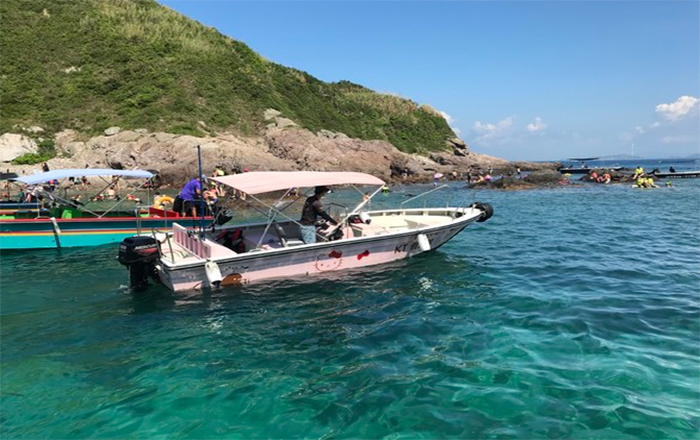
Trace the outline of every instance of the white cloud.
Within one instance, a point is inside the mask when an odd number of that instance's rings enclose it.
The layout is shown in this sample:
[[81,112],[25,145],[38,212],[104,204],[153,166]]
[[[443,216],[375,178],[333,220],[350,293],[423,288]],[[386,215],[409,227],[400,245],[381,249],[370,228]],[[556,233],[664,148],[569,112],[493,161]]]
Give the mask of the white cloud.
[[449,125],[452,125],[455,121],[450,115],[443,111],[439,111],[439,112]]
[[675,121],[686,116],[698,108],[699,99],[695,97],[685,95],[680,97],[674,102],[670,104],[660,104],[656,106],[656,112],[662,114],[668,121]]
[[439,111],[439,113],[446,121],[455,134],[459,136],[461,132],[458,128],[453,125],[456,121],[456,120],[450,116],[450,115],[443,111]]
[[546,128],[546,124],[543,123],[541,118],[539,117],[535,117],[535,122],[531,123],[526,126],[526,130],[530,132],[535,132],[544,130]]
[[639,134],[644,134],[645,132],[645,131],[644,127],[638,126],[636,126],[635,129]]
[[676,136],[672,135],[661,137],[660,141],[665,144],[680,144],[689,143],[697,141],[696,137],[689,135],[678,135]]
[[481,140],[491,139],[501,137],[508,133],[511,129],[513,125],[513,117],[510,116],[495,124],[478,122],[477,120],[472,128],[478,133]]
[[477,121],[472,126],[467,137],[468,143],[472,145],[476,145],[486,148],[497,148],[506,147],[510,148],[514,145],[520,144],[525,134],[524,130],[519,130],[515,128],[515,116],[509,116],[495,123],[490,123]]

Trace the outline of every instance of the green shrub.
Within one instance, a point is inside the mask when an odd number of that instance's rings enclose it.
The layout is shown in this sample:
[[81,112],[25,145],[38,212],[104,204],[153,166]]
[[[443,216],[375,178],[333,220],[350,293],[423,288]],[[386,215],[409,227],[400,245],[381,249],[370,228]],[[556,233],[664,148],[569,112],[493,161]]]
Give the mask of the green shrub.
[[326,129],[345,133],[351,137],[387,140],[405,152],[443,150],[446,140],[455,135],[442,117],[407,99],[376,93],[360,85],[345,81],[326,83],[304,72],[267,61],[243,43],[227,37],[151,0],[93,0],[71,1],[43,0],[1,0],[0,7],[2,22],[0,45],[3,61],[0,65],[2,114],[0,130],[7,132],[15,125],[40,125],[53,131],[72,129],[94,136],[109,126],[148,128],[153,131],[168,130],[181,134],[201,135],[196,122],[203,121],[210,130],[253,134],[267,123],[261,118],[265,109],[275,108],[305,128],[315,131]]
[[50,159],[52,157],[33,153],[28,153],[14,159],[11,163],[14,165],[32,165],[44,162]]

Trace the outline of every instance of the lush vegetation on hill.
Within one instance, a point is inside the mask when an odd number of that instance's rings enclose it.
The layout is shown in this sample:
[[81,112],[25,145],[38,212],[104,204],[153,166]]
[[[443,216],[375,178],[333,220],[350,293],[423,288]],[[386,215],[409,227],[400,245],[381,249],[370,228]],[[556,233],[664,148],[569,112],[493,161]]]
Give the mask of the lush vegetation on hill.
[[352,137],[387,140],[405,152],[422,152],[445,149],[445,140],[455,136],[440,114],[409,100],[377,93],[350,82],[325,83],[304,72],[279,65],[264,59],[245,45],[150,0],[1,0],[0,49],[2,53],[0,103],[0,132],[12,131],[16,123],[25,126],[38,125],[50,132],[69,128],[93,135],[113,125],[133,129],[138,128],[199,135],[224,130],[236,130],[244,134],[255,134],[264,124],[263,113],[266,108],[276,108],[286,117],[313,131],[323,129],[342,132]]

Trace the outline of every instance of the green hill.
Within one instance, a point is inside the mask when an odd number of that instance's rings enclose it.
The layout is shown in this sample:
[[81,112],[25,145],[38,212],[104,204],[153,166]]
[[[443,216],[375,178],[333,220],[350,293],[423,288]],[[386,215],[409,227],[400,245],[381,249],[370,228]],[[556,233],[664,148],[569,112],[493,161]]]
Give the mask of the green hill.
[[199,135],[230,129],[251,136],[264,126],[263,111],[273,107],[303,127],[315,131],[323,129],[345,133],[351,137],[387,140],[404,152],[424,152],[446,149],[445,140],[455,136],[443,118],[433,110],[406,99],[377,93],[351,82],[325,83],[304,72],[269,62],[243,44],[150,0],[1,0],[0,5],[0,79],[0,132],[12,131],[16,123],[25,126],[38,125],[50,132],[71,128],[92,136],[115,124],[126,129],[145,128],[152,130]]

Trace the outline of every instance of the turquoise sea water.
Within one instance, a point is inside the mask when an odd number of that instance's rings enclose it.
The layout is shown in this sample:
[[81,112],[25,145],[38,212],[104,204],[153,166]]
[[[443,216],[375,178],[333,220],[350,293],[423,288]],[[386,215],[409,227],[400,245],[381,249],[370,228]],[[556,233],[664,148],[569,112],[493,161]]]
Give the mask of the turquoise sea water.
[[[645,191],[617,185],[592,185],[514,192],[464,190],[462,183],[452,183],[448,194],[453,205],[475,199],[493,204],[494,218],[469,228],[437,251],[402,262],[307,282],[288,280],[222,290],[212,294],[172,294],[155,287],[149,297],[135,299],[124,289],[128,273],[117,263],[115,247],[68,250],[59,255],[45,251],[4,253],[0,258],[1,374],[0,435],[3,439],[144,438],[230,439],[235,438],[453,438],[698,439],[700,430],[700,179],[674,181],[674,187]],[[378,204],[417,194],[428,186],[401,187]]]

